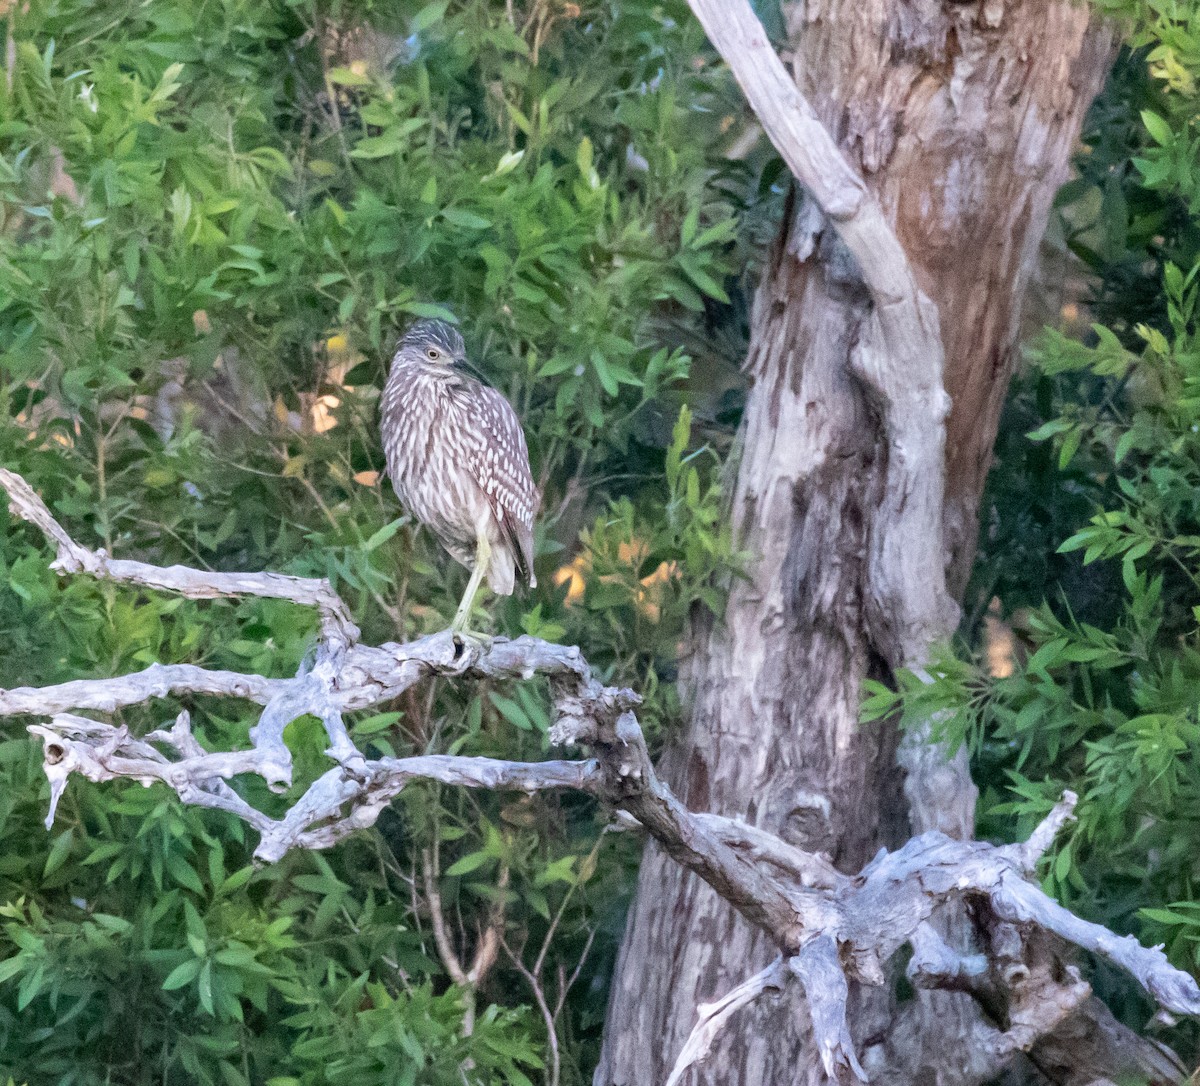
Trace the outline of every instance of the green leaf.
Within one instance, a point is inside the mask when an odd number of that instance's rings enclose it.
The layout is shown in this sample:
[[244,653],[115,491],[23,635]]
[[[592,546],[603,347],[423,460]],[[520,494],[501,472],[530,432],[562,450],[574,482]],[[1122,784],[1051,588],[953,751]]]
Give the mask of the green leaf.
[[394,536],[400,528],[409,522],[408,516],[402,516],[388,523],[373,533],[363,546],[364,552],[369,553],[377,549]]
[[63,865],[69,855],[73,844],[73,830],[67,830],[56,838],[47,857],[43,872],[43,877],[47,876]]
[[515,169],[523,159],[525,154],[525,148],[520,150],[506,153],[501,157],[495,169],[486,179],[497,178],[506,175]]
[[543,888],[555,882],[561,882],[572,886],[576,881],[575,864],[579,857],[573,855],[567,855],[549,864],[539,872],[534,881],[535,886]]
[[175,852],[169,852],[166,857],[165,865],[166,869],[179,884],[199,894],[204,893],[204,886],[193,868],[182,856]]
[[457,323],[454,314],[444,306],[433,303],[428,303],[416,301],[408,301],[399,305],[398,309],[402,312],[421,317],[444,320],[453,323]]
[[685,256],[681,256],[679,263],[691,281],[704,293],[718,301],[728,304],[730,300],[723,287],[703,268],[699,264],[696,259]]
[[591,358],[593,367],[605,391],[611,396],[616,396],[619,391],[619,386],[603,354],[598,351],[592,351]]
[[449,0],[436,0],[420,10],[413,18],[410,25],[413,33],[418,34],[439,22],[443,19],[449,4]]
[[1059,661],[1068,643],[1067,638],[1056,638],[1041,646],[1030,659],[1027,666],[1032,671],[1039,671],[1044,672]]
[[1142,122],[1153,139],[1162,146],[1167,146],[1174,140],[1174,134],[1168,122],[1156,113],[1144,109],[1141,113]]
[[255,868],[251,866],[245,866],[226,877],[219,887],[219,893],[224,894],[231,893],[245,886],[253,877],[255,873]]
[[1082,439],[1082,429],[1077,427],[1066,432],[1060,451],[1059,460],[1059,470],[1064,470],[1069,464],[1080,446]]
[[405,715],[399,711],[393,711],[373,715],[358,722],[353,727],[354,734],[364,736],[375,734],[389,729]]
[[445,220],[455,225],[470,229],[484,229],[491,226],[491,220],[470,211],[460,208],[451,207],[443,210],[441,214]]
[[1055,859],[1054,870],[1056,880],[1061,883],[1065,882],[1071,870],[1072,864],[1071,848],[1069,844],[1061,849],[1060,849]]
[[591,176],[593,169],[593,146],[591,140],[585,135],[578,144],[576,155],[576,164],[580,174],[587,178]]
[[1073,424],[1066,419],[1057,418],[1048,421],[1036,429],[1026,434],[1027,439],[1037,442],[1043,441],[1051,437],[1064,432],[1071,428]]
[[713,245],[722,244],[733,241],[737,232],[737,219],[729,218],[720,221],[700,233],[694,240],[691,248],[702,249]]
[[488,695],[491,702],[501,714],[507,720],[519,729],[528,731],[533,730],[533,723],[519,704],[511,700],[493,692]]
[[411,143],[408,137],[427,123],[423,118],[410,118],[389,127],[379,136],[364,137],[356,143],[350,153],[352,158],[370,160],[393,156],[408,149]]
[[681,230],[681,241],[684,247],[689,247],[695,238],[697,233],[699,217],[699,209],[697,205],[693,204],[689,209],[684,219]]
[[199,973],[197,991],[201,1006],[210,1016],[215,1014],[213,998],[213,964],[211,960],[205,960]]
[[336,67],[329,71],[328,78],[332,83],[345,86],[370,86],[371,81],[367,75],[355,72],[348,68],[342,67]]
[[456,877],[471,873],[495,858],[484,851],[478,851],[464,856],[454,863],[444,874],[448,877]]
[[1137,432],[1131,429],[1125,432],[1118,441],[1114,451],[1114,463],[1119,465],[1134,447],[1137,440]]
[[191,958],[176,966],[167,976],[162,985],[162,990],[174,990],[185,986],[199,975],[203,962],[198,958]]
[[1166,925],[1177,925],[1200,926],[1200,916],[1194,915],[1190,916],[1165,909],[1153,908],[1143,908],[1138,911],[1141,917]]

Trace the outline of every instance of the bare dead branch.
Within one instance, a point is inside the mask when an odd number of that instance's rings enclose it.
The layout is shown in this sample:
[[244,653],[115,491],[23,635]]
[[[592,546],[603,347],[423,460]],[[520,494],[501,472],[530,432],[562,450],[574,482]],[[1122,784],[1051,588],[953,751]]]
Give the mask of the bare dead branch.
[[439,755],[366,760],[329,770],[316,780],[281,820],[272,819],[251,807],[223,781],[242,774],[254,774],[272,782],[290,773],[290,766],[279,763],[271,753],[256,749],[211,754],[197,749],[173,762],[144,741],[131,737],[126,729],[60,712],[48,724],[31,726],[29,730],[43,739],[44,767],[53,792],[49,822],[71,772],[97,782],[126,778],[144,783],[161,782],[174,789],[183,801],[225,810],[249,822],[262,835],[255,857],[272,862],[295,846],[315,850],[329,848],[353,832],[372,826],[384,808],[413,780],[428,780],[456,786],[527,791],[561,788],[597,792],[599,782],[596,764],[588,761],[508,762],[494,759]]
[[1120,937],[1099,925],[1082,920],[1043,893],[1037,886],[1009,872],[1001,876],[990,895],[991,904],[999,916],[1023,924],[1031,924],[1054,933],[1071,943],[1109,961],[1134,977],[1161,1008],[1176,1016],[1200,1016],[1200,993],[1195,978],[1171,967],[1161,947],[1144,948],[1133,936]]
[[[187,759],[192,765],[178,768],[185,763],[172,762],[146,742],[133,739],[126,729],[59,712],[47,726],[31,725],[28,730],[43,739],[43,767],[50,784],[51,796],[46,822],[47,830],[52,826],[58,804],[70,775],[75,773],[97,782],[126,777],[143,783],[162,782],[174,788],[183,802],[225,810],[243,819],[265,836],[273,822],[246,802],[224,782],[226,778],[248,771],[276,780],[284,770],[272,763],[269,756],[254,752],[208,753],[200,750]],[[186,714],[181,714],[171,732],[173,736],[188,726]],[[249,761],[252,768],[242,768]]]
[[552,1017],[553,1022],[557,1023],[563,1011],[568,994],[578,979],[587,961],[598,930],[596,926],[590,926],[584,945],[574,968],[568,977],[561,962],[558,966],[558,991]]
[[439,958],[453,982],[462,987],[471,987],[465,970],[450,938],[445,919],[438,882],[439,872],[435,857],[435,850],[433,845],[421,849],[422,876],[427,908]]
[[949,947],[930,923],[922,921],[915,929],[910,939],[913,953],[905,974],[915,987],[926,988],[955,989],[967,991],[974,990],[980,978],[988,973],[989,963],[983,954],[963,955]]
[[781,954],[768,966],[713,1003],[701,1004],[698,1009],[698,1021],[684,1045],[664,1086],[678,1086],[688,1069],[703,1062],[709,1054],[713,1043],[722,1028],[737,1011],[757,999],[767,991],[783,989],[788,977],[788,968]]
[[450,977],[463,991],[465,1006],[463,1032],[467,1037],[473,1032],[476,1010],[476,992],[495,962],[503,935],[505,908],[505,892],[509,883],[510,871],[507,862],[501,865],[497,886],[497,897],[490,910],[487,924],[480,934],[471,968],[464,969],[461,958],[451,939],[443,908],[439,886],[440,868],[438,843],[436,835],[431,845],[421,850],[422,878],[431,925],[439,958]]
[[1061,981],[1043,964],[1014,986],[1009,1004],[1009,1027],[1001,1036],[996,1049],[1000,1055],[1029,1051],[1040,1038],[1052,1033],[1091,997],[1091,987],[1083,980],[1075,967],[1067,966],[1067,984]]
[[561,1060],[559,1050],[556,1016],[548,1004],[539,973],[525,965],[520,953],[515,951],[502,939],[501,944],[510,961],[529,986],[547,1032],[547,1044],[550,1051],[550,1064],[547,1080],[547,1086],[558,1086],[561,1073]]
[[289,681],[227,671],[211,671],[191,664],[153,665],[141,672],[113,678],[88,680],[76,680],[44,688],[24,687],[0,691],[0,715],[43,714],[75,709],[114,712],[120,708],[183,693],[215,695],[245,699],[265,706]]
[[51,567],[66,574],[83,572],[95,577],[178,594],[193,599],[229,598],[246,595],[287,600],[303,606],[313,606],[320,612],[322,639],[332,647],[345,648],[357,641],[360,633],[344,603],[327,580],[304,578],[273,573],[214,573],[181,566],[161,567],[135,561],[113,559],[102,550],[89,550],[74,542],[28,483],[16,473],[0,468],[0,486],[8,493],[11,511],[40,529],[56,547],[58,557]]
[[1009,854],[1017,866],[1027,873],[1032,874],[1042,856],[1046,853],[1065,826],[1074,820],[1074,810],[1079,798],[1074,792],[1068,790],[1026,841],[1008,847]]
[[857,1080],[866,1082],[866,1075],[858,1061],[850,1035],[846,1017],[848,986],[846,975],[839,958],[838,944],[830,934],[822,933],[807,942],[796,955],[788,959],[788,968],[801,982],[804,988],[815,1037],[824,1070],[831,1082],[842,1083],[850,1072]]
[[494,965],[498,955],[504,929],[506,908],[506,893],[510,879],[510,869],[507,862],[501,862],[496,885],[496,896],[488,915],[488,920],[480,936],[472,963],[467,975],[468,981],[475,987],[481,984]]
[[796,848],[774,835],[748,823],[713,814],[695,814],[696,819],[720,838],[724,843],[737,850],[744,850],[749,857],[769,864],[797,880],[801,887],[832,890],[840,887],[850,878],[838,871],[826,857]]
[[1144,1083],[1148,1086],[1180,1086],[1188,1080],[1188,1071],[1178,1057],[1164,1045],[1149,1038],[1142,1038],[1117,1020],[1103,1002],[1093,995],[1075,1013],[1052,1032],[1045,1034],[1028,1052],[1030,1059],[1051,1081],[1063,1081],[1065,1069],[1069,1069],[1071,1083],[1101,1083],[1105,1079],[1118,1083],[1131,1082]]
[[[563,788],[586,792],[642,826],[673,859],[698,874],[778,945],[787,972],[803,982],[825,1071],[835,1082],[862,1075],[845,1025],[846,982],[884,983],[888,959],[904,944],[912,944],[919,979],[949,987],[979,975],[979,962],[941,945],[929,919],[948,903],[974,899],[995,918],[986,958],[990,982],[1008,992],[1012,1027],[994,1040],[998,1059],[1029,1048],[1083,1004],[1089,992],[1078,976],[1031,958],[1031,934],[1064,939],[1125,969],[1170,1014],[1200,1016],[1200,989],[1193,978],[1171,967],[1164,954],[1075,917],[1027,879],[1029,869],[1069,818],[1075,797],[1067,795],[1023,846],[998,847],[926,831],[892,853],[883,852],[854,877],[837,872],[826,860],[737,821],[690,812],[657,777],[634,712],[641,699],[632,691],[600,684],[578,650],[527,637],[462,646],[447,634],[373,647],[352,642],[344,604],[322,596],[324,583],[254,574],[231,575],[127,563],[115,579],[199,597],[258,593],[322,608],[327,617],[313,667],[285,680],[172,665],[114,679],[80,680],[45,688],[0,692],[0,714],[42,717],[28,729],[43,742],[44,768],[51,785],[50,819],[72,772],[97,782],[123,778],[167,785],[185,802],[223,810],[248,822],[261,836],[254,856],[270,863],[292,848],[323,849],[374,823],[382,811],[412,781],[530,792]],[[591,758],[533,763],[447,755],[369,759],[354,746],[342,713],[384,703],[433,674],[459,680],[548,678],[554,706],[553,741],[589,747]],[[194,737],[186,711],[168,727],[138,738],[124,728],[64,711],[77,706],[100,710],[195,693],[243,697],[264,706],[245,750],[209,751]],[[255,809],[226,782],[251,773],[278,787],[291,782],[291,755],[282,737],[289,722],[308,713],[323,720],[332,764],[278,820]],[[451,977],[473,991],[503,942],[503,913],[493,910],[469,970],[450,944],[438,898],[435,867],[426,865],[425,889],[439,951]],[[20,479],[8,472],[2,483],[28,510],[76,571],[114,577],[112,561],[76,546]],[[706,1053],[723,1021],[784,976],[778,964],[704,1010],[680,1069]]]

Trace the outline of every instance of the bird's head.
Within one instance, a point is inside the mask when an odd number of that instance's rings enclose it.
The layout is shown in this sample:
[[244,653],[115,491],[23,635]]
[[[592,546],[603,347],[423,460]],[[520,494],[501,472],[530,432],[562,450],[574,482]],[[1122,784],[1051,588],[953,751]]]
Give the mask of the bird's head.
[[409,326],[400,340],[392,363],[418,364],[428,368],[448,368],[466,361],[465,345],[461,335],[455,327],[446,321],[435,319],[419,319]]

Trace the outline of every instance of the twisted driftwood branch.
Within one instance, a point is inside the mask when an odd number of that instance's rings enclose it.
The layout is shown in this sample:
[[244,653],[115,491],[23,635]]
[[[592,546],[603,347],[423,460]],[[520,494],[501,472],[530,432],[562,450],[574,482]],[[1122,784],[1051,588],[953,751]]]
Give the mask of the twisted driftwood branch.
[[[327,581],[262,574],[230,574],[115,560],[74,543],[23,479],[0,470],[12,510],[41,529],[58,548],[57,568],[200,598],[260,594],[318,608],[323,620],[313,665],[288,680],[210,671],[188,665],[154,666],[138,674],[0,692],[0,716],[33,715],[43,719],[28,730],[41,738],[51,797],[48,825],[71,773],[99,782],[121,778],[168,785],[186,802],[221,809],[247,821],[260,835],[255,857],[269,863],[293,848],[323,849],[368,826],[411,780],[527,792],[564,788],[587,792],[647,830],[674,859],[699,875],[780,947],[781,959],[713,1005],[707,1005],[669,1080],[672,1086],[706,1054],[718,1030],[740,1006],[795,981],[802,985],[825,1072],[834,1083],[864,1078],[846,1023],[847,982],[884,983],[888,961],[902,945],[913,946],[913,983],[971,991],[986,1005],[1004,1007],[990,1045],[999,1068],[1018,1051],[1026,1051],[1090,995],[1079,974],[1045,968],[1043,944],[1051,934],[1108,959],[1134,976],[1168,1014],[1200,1016],[1200,989],[1193,978],[1171,967],[1164,954],[1078,918],[1045,895],[1027,876],[1069,817],[1076,800],[1069,792],[1025,844],[1001,847],[924,832],[893,853],[882,852],[855,877],[838,872],[827,861],[735,820],[690,812],[656,776],[635,712],[641,698],[631,690],[600,684],[577,649],[526,637],[463,646],[445,632],[401,645],[362,646],[348,610]],[[383,704],[433,674],[475,680],[548,676],[554,707],[553,742],[589,748],[589,759],[529,763],[448,755],[369,759],[352,744],[342,714]],[[263,706],[246,750],[210,753],[194,737],[186,711],[171,726],[138,739],[122,727],[66,712],[73,707],[104,711],[184,692],[237,696]],[[324,722],[333,763],[278,820],[250,805],[228,782],[239,775],[257,775],[278,790],[291,784],[292,760],[282,734],[291,721],[310,713]],[[969,899],[992,941],[989,955],[961,958],[943,944],[929,920],[941,904]]]
[[135,561],[112,559],[103,549],[89,550],[74,542],[25,480],[16,473],[0,468],[0,484],[9,494],[11,511],[39,528],[56,547],[57,557],[51,568],[64,573],[84,572],[96,577],[179,594],[192,599],[228,598],[246,595],[287,600],[316,608],[320,616],[322,637],[331,649],[354,643],[360,634],[346,606],[327,580],[304,578],[273,573],[205,573],[182,566],[162,567]]

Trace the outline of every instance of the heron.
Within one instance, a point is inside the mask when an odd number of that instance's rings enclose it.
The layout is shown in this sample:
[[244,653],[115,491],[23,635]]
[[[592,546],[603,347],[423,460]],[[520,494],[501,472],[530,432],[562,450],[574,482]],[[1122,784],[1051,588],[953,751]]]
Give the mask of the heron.
[[477,592],[485,576],[493,593],[511,596],[518,578],[535,587],[533,525],[542,498],[532,478],[526,439],[516,412],[501,393],[464,372],[468,360],[462,335],[450,322],[433,319],[418,319],[405,331],[396,348],[382,398],[381,433],[388,473],[401,504],[417,520],[428,527],[448,553],[472,573],[450,629],[456,634],[469,634],[468,625]]

